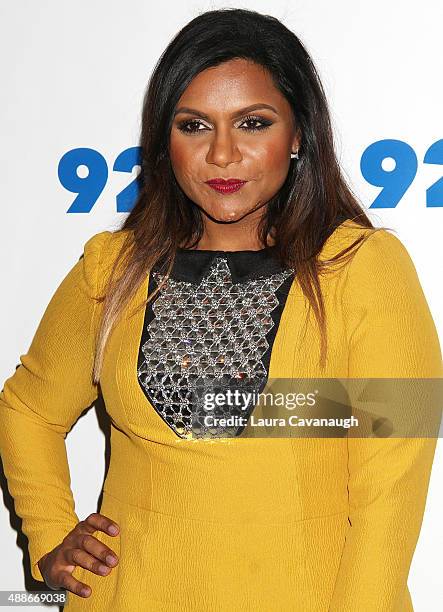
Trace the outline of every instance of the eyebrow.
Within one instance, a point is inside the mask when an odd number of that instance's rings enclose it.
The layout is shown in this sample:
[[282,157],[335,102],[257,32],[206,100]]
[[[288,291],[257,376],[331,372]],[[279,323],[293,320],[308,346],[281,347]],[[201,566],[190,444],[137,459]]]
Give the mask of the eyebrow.
[[[272,111],[276,114],[278,114],[277,110],[272,106],[268,104],[262,103],[258,103],[238,110],[231,114],[231,118],[235,118],[252,111],[260,109],[268,109]],[[197,115],[201,118],[205,119],[209,119],[209,116],[195,109],[188,107],[180,107],[174,112],[174,116],[180,113],[185,113]]]

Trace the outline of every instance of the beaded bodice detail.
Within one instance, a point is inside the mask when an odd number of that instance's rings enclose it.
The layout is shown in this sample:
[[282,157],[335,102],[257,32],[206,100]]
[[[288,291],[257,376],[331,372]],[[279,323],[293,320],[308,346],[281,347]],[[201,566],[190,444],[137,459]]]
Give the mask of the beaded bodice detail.
[[[279,313],[272,314],[285,299],[294,273],[292,269],[284,269],[270,259],[272,250],[268,248],[258,251],[228,252],[193,251],[195,259],[200,252],[206,259],[204,270],[200,269],[192,272],[188,280],[178,280],[171,274],[166,285],[148,307],[140,350],[138,373],[139,382],[152,406],[174,432],[181,437],[227,437],[238,435],[238,428],[205,426],[203,417],[208,413],[202,406],[203,393],[226,393],[227,389],[259,393],[267,382],[270,352],[279,320]],[[215,407],[211,412],[220,418],[234,415],[245,416],[245,412],[240,407],[227,404]],[[157,271],[152,271],[151,288],[164,277]],[[254,265],[259,263],[258,258],[265,263],[268,272],[261,275]],[[243,278],[235,278],[241,256]],[[249,260],[251,265],[249,272],[244,264]]]

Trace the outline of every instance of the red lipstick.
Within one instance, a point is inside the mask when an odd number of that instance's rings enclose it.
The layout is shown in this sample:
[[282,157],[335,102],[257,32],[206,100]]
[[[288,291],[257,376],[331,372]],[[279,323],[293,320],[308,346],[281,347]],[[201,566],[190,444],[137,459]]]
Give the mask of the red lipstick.
[[217,178],[206,181],[209,186],[220,193],[229,194],[239,190],[247,181],[236,178],[225,179],[221,178]]

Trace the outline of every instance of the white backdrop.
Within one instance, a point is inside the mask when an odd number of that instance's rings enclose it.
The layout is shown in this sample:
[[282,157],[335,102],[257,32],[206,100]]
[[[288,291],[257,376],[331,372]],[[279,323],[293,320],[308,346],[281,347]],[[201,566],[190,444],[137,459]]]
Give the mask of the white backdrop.
[[[301,38],[317,65],[329,99],[340,161],[357,195],[369,208],[382,189],[363,178],[372,162],[360,168],[362,153],[374,142],[389,139],[402,141],[402,150],[416,155],[417,164],[408,180],[408,168],[389,160],[390,145],[384,144],[384,171],[397,169],[398,184],[413,179],[405,194],[388,208],[369,209],[372,222],[393,227],[413,258],[440,336],[443,342],[443,305],[441,239],[443,215],[443,188],[436,187],[427,207],[426,191],[442,177],[443,151],[435,151],[432,164],[425,161],[426,150],[443,138],[441,103],[443,99],[441,37],[443,6],[440,0],[419,3],[408,0],[387,0],[331,2],[324,0],[222,2],[153,3],[141,0],[79,0],[75,3],[61,0],[0,0],[1,90],[1,199],[2,239],[0,243],[0,260],[2,287],[0,384],[13,373],[20,354],[25,353],[52,293],[78,258],[87,239],[99,231],[116,228],[124,213],[116,213],[116,195],[136,176],[111,171],[118,153],[138,143],[142,97],[150,73],[161,52],[178,30],[201,11],[229,6],[249,8],[278,17]],[[408,581],[416,612],[433,612],[440,595],[442,529],[441,525],[443,456],[439,441],[431,479],[425,517]],[[95,409],[80,420],[67,439],[77,515],[82,519],[95,509],[104,475],[104,437],[98,426]],[[110,173],[104,190],[89,213],[66,213],[76,195],[64,189],[57,175],[59,160],[70,148],[85,147],[97,150],[106,159]],[[0,590],[24,589],[22,551],[16,544],[16,532],[11,528],[9,511],[1,504],[2,567]]]

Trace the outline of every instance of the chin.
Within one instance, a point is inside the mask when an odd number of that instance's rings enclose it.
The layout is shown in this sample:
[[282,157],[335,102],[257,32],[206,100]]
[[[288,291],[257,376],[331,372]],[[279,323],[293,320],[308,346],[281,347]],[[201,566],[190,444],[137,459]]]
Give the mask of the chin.
[[232,220],[239,219],[247,214],[251,212],[252,208],[247,208],[234,203],[229,204],[229,202],[227,202],[222,205],[218,204],[213,207],[207,209],[206,212],[215,219],[222,221],[228,221]]

